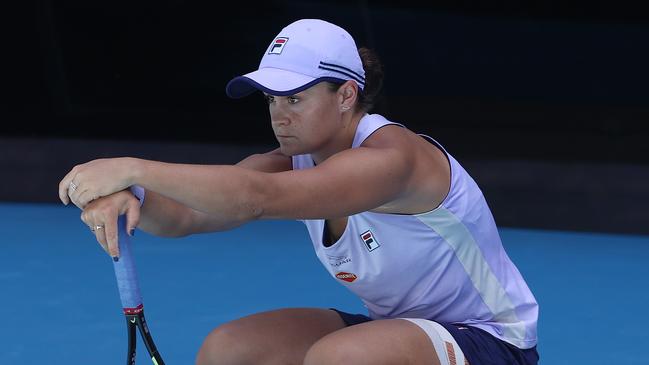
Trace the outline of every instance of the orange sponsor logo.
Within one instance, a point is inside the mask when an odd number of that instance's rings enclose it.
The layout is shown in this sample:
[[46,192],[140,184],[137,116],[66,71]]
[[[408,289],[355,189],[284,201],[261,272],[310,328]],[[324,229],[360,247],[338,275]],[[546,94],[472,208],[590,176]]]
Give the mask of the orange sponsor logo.
[[355,274],[346,272],[340,272],[335,275],[338,279],[348,282],[352,282],[357,279],[357,276]]

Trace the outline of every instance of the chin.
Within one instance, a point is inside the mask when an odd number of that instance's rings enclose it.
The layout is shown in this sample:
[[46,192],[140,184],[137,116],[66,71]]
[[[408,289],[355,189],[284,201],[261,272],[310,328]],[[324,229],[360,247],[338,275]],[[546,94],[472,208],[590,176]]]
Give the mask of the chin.
[[280,144],[280,150],[284,155],[289,156],[294,156],[307,153],[307,152],[301,149],[296,146],[292,146],[284,144]]
[[287,156],[292,156],[296,155],[291,147],[283,144],[280,144],[280,149],[281,153]]

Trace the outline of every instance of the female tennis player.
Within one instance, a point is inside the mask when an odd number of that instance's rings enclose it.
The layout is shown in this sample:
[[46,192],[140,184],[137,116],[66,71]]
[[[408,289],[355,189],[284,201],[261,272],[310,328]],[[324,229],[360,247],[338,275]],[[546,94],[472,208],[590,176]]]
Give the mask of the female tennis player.
[[[466,171],[438,142],[378,115],[368,113],[380,89],[384,72],[372,51],[358,47],[345,29],[321,20],[303,19],[286,26],[269,44],[256,71],[232,79],[225,88],[228,95],[237,99],[259,90],[264,93],[279,148],[265,154],[253,155],[234,165],[193,165],[164,163],[133,158],[100,159],[76,166],[60,182],[59,193],[64,204],[72,202],[83,209],[82,220],[94,230],[98,241],[112,256],[117,257],[116,228],[117,215],[127,213],[129,230],[137,227],[157,236],[180,236],[228,229],[256,219],[298,219],[305,224],[319,259],[334,279],[360,297],[368,309],[368,314],[350,314],[335,309],[295,308],[258,313],[219,326],[208,335],[198,353],[197,364],[443,364],[537,364],[536,333],[538,306],[523,278],[504,250],[494,219],[480,189]],[[130,191],[142,188],[146,195],[142,206]]]

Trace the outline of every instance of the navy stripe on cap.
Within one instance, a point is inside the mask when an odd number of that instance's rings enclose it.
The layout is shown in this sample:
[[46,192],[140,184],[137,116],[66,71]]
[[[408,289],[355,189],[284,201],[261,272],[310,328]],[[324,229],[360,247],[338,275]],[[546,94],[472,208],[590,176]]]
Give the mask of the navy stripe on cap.
[[340,73],[349,77],[355,80],[360,83],[365,84],[365,78],[359,74],[352,70],[346,67],[330,63],[327,63],[320,61],[318,68],[327,70]]

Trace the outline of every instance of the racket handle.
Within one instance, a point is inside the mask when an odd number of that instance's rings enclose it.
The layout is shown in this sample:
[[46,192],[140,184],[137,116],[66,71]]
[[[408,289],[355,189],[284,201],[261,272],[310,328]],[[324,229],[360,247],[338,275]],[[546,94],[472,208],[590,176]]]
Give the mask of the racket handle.
[[132,314],[137,313],[142,310],[142,300],[138,284],[137,274],[134,259],[131,252],[131,244],[130,237],[127,233],[126,228],[126,215],[121,215],[118,219],[118,241],[120,257],[118,261],[113,261],[115,274],[117,281],[119,293],[123,308],[126,314]]

